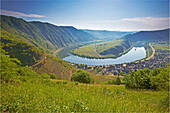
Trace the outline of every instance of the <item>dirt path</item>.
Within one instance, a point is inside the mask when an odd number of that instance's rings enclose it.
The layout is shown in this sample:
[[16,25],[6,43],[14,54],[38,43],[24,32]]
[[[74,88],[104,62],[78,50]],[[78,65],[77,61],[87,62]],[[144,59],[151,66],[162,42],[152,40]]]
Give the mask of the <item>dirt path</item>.
[[101,55],[97,53],[96,49],[96,45],[93,49],[94,53],[99,57],[103,57]]
[[34,67],[43,62],[44,62],[45,59],[47,59],[46,56],[48,54],[44,53],[43,58],[37,63],[31,66]]
[[155,51],[155,49],[151,46],[150,42],[149,45],[152,49],[153,52],[151,56],[145,59],[148,60],[153,57],[154,57]]
[[56,56],[56,53],[64,48],[60,48],[56,50],[53,54],[53,56]]
[[72,71],[72,69],[70,67],[70,72],[69,81],[71,81]]

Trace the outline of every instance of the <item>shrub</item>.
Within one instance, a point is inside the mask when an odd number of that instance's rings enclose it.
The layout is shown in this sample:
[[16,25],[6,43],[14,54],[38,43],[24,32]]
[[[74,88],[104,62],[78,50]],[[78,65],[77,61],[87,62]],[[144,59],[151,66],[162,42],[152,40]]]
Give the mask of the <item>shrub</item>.
[[41,76],[43,79],[49,79],[51,77],[46,73],[42,73]]
[[53,73],[50,74],[50,79],[56,79],[57,78],[55,74]]
[[75,85],[78,85],[79,84],[78,80],[76,83],[75,81]]
[[68,84],[68,81],[64,81],[63,84]]
[[81,83],[85,83],[88,84],[89,82],[89,84],[93,83],[93,79],[91,74],[87,72],[80,70],[76,71],[78,72],[73,73],[72,77],[71,78],[72,81],[77,81]]
[[147,89],[164,90],[169,90],[169,80],[170,82],[169,75],[169,67],[167,68],[156,68],[152,70],[150,70],[147,68],[143,69],[143,70],[141,69],[136,72],[132,71],[129,75],[125,76],[124,80],[125,82],[125,86],[126,88],[130,88]]
[[120,77],[117,77],[114,83],[116,85],[120,85],[121,83]]
[[165,90],[163,89],[168,90],[169,90],[169,80],[170,82],[169,73],[169,68],[163,68],[163,70],[162,68],[158,74],[157,72],[157,75],[152,77],[151,80],[151,84],[153,89],[161,90]]

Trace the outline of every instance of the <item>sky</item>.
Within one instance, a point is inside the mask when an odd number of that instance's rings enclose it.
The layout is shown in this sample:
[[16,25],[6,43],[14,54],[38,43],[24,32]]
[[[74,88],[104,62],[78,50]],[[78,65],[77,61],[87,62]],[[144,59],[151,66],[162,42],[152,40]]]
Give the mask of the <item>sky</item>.
[[170,19],[169,14],[169,4],[170,6],[169,0],[1,0],[1,14],[13,16],[17,17],[22,18],[28,21],[37,21],[48,22],[60,26],[73,26],[79,29],[88,29],[100,30],[123,31],[132,31],[151,30],[155,30],[169,28]]

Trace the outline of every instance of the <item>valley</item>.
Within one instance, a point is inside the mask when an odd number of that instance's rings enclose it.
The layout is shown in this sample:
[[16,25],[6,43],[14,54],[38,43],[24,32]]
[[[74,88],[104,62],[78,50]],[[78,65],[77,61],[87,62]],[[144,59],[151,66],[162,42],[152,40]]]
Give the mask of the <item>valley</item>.
[[84,30],[75,28],[71,26],[57,26],[49,23],[36,21],[29,22],[23,19],[14,17],[1,15],[1,70],[1,91],[0,100],[1,98],[0,108],[1,112],[168,112],[169,110],[169,68],[170,52],[168,35],[169,37],[169,29],[150,31],[128,32],[93,30]]
[[75,49],[70,52],[73,54],[81,57],[92,58],[115,58],[122,55],[123,54],[127,52],[131,48],[131,44],[127,41],[122,39],[120,40],[116,40],[104,42],[98,43],[91,44],[80,47]]

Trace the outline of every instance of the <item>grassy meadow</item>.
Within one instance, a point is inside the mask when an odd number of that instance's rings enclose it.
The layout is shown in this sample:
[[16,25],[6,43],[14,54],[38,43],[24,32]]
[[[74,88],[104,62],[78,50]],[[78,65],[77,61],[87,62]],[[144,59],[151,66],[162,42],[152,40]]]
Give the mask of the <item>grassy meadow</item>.
[[100,75],[97,75],[93,76],[95,83],[103,84],[107,84],[109,81],[113,81],[111,80],[118,78],[115,76],[106,76]]
[[77,84],[76,82],[72,82],[57,80],[52,80],[48,79],[48,80],[36,77],[20,76],[22,77],[15,78],[15,80],[8,83],[1,83],[1,111],[4,112],[62,112],[168,112],[168,108],[166,105],[167,93],[169,92],[163,91],[141,90],[135,90],[125,89],[124,85],[106,85],[84,84]]

